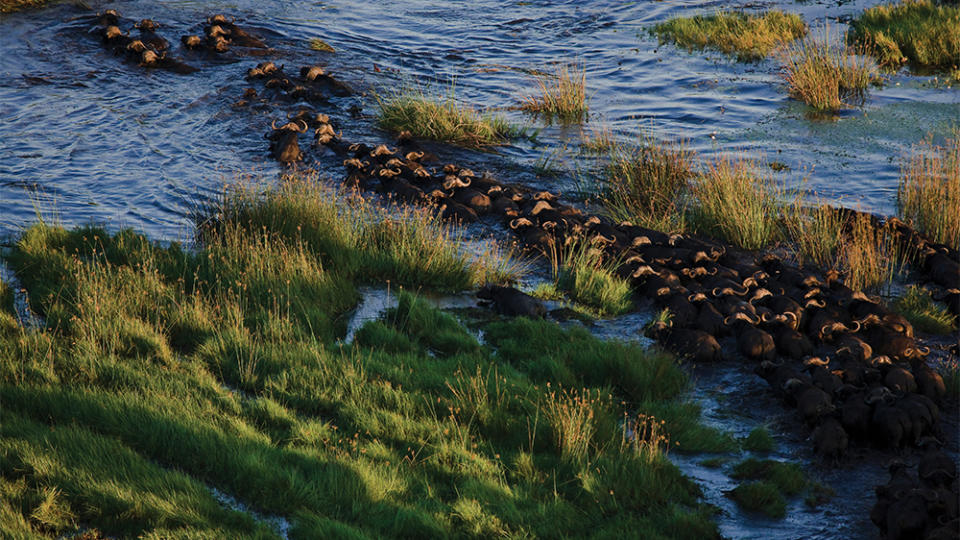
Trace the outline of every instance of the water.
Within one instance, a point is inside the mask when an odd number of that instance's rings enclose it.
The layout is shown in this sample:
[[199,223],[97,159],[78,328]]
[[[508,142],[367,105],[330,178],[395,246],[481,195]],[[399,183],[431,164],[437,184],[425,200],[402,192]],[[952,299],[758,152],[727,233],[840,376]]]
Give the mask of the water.
[[[408,1],[240,2],[153,1],[94,4],[96,10],[116,8],[129,18],[151,17],[164,24],[160,32],[175,44],[182,34],[199,33],[202,19],[215,12],[228,13],[263,35],[275,49],[268,56],[294,67],[318,61],[359,90],[358,96],[336,100],[328,109],[350,140],[381,140],[369,117],[347,123],[346,108],[360,104],[368,116],[377,108],[371,93],[414,81],[446,92],[452,83],[459,98],[499,110],[515,123],[536,126],[540,123],[510,108],[532,87],[528,69],[550,70],[556,61],[579,61],[587,69],[590,115],[585,131],[608,125],[624,141],[646,132],[665,138],[683,138],[703,154],[741,150],[763,161],[779,161],[792,169],[779,175],[792,187],[815,190],[839,202],[891,214],[899,159],[909,146],[930,132],[942,137],[960,118],[960,90],[931,86],[932,79],[895,75],[885,88],[873,90],[863,109],[846,112],[836,121],[811,121],[781,88],[776,61],[738,64],[717,53],[689,53],[658,43],[646,33],[650,26],[671,17],[724,9],[775,7],[802,14],[818,32],[828,22],[835,37],[845,29],[840,21],[878,2],[586,2],[472,2]],[[14,234],[41,212],[66,224],[95,221],[113,228],[131,226],[161,240],[188,237],[189,212],[242,173],[274,175],[279,168],[267,158],[263,136],[271,119],[283,115],[274,108],[236,110],[230,107],[245,87],[244,71],[262,58],[230,54],[214,63],[174,47],[174,53],[203,69],[190,76],[140,69],[110,55],[88,32],[87,12],[66,4],[41,11],[3,16],[0,28],[0,235]],[[440,153],[491,168],[507,179],[538,183],[568,191],[592,175],[596,164],[576,152],[581,128],[545,127],[536,139],[501,149],[496,155],[444,150]],[[540,180],[532,174],[532,164],[550,154],[567,172],[559,178]],[[309,38],[319,37],[337,48],[335,54],[309,51]],[[334,178],[342,174],[339,165],[321,161],[318,165]]]

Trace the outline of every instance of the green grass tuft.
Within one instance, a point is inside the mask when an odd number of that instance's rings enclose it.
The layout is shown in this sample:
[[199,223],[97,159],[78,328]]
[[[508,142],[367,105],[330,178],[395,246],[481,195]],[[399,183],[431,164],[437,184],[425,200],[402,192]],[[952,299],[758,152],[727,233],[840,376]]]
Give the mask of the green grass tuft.
[[616,260],[603,257],[600,250],[584,242],[575,242],[551,254],[551,262],[557,290],[567,291],[574,301],[595,311],[598,316],[616,316],[629,311],[633,306],[633,292],[629,282],[616,274],[615,270],[618,264]]
[[609,162],[605,171],[602,199],[606,211],[617,221],[628,221],[641,226],[663,231],[678,231],[684,229],[686,209],[690,181],[694,175],[694,154],[681,143],[660,143],[649,137],[638,145],[612,145],[609,150]]
[[784,63],[784,77],[790,96],[805,103],[817,112],[830,112],[851,106],[851,102],[862,102],[870,85],[880,81],[876,65],[859,50],[849,49],[830,45],[828,37],[823,39],[808,38],[795,45],[784,48],[781,55]]
[[960,64],[960,22],[960,7],[947,5],[929,0],[905,0],[873,7],[866,10],[851,23],[847,39],[851,43],[863,46],[883,65],[895,67],[907,62],[919,67],[943,70],[957,69]]
[[539,94],[524,96],[521,110],[543,117],[549,121],[555,119],[564,124],[581,122],[587,117],[588,107],[586,89],[586,77],[584,67],[572,64],[557,66],[555,73],[550,75],[538,75],[536,78]]
[[694,179],[692,186],[691,223],[697,231],[716,236],[746,249],[760,249],[778,239],[781,233],[778,221],[781,206],[782,188],[770,176],[761,176],[755,163],[740,159],[721,157],[708,164],[704,173]]
[[797,464],[770,460],[759,460],[751,458],[736,465],[731,475],[733,479],[750,480],[764,480],[770,482],[786,495],[796,495],[803,491],[808,485],[808,481],[802,469]]
[[775,443],[773,438],[768,429],[764,426],[757,426],[751,430],[749,434],[741,441],[741,445],[744,449],[752,452],[767,453],[771,452],[774,448]]
[[920,286],[914,285],[908,288],[903,296],[897,299],[893,307],[912,324],[916,330],[928,333],[945,335],[955,331],[957,323],[956,317],[949,313],[946,307],[935,303],[929,291]]
[[672,41],[687,49],[716,49],[730,55],[735,55],[740,61],[757,61],[767,56],[778,46],[807,34],[807,27],[801,16],[794,14],[787,14],[777,9],[760,14],[727,13],[722,12],[708,16],[697,16],[690,18],[675,18],[654,27],[653,31],[662,41]]
[[960,134],[955,134],[942,147],[927,140],[915,147],[901,167],[901,176],[897,194],[898,214],[934,241],[946,244],[956,249],[960,248],[960,213],[950,210],[960,208]]
[[418,88],[407,87],[394,93],[376,96],[379,107],[378,124],[383,129],[394,132],[410,131],[414,136],[476,148],[505,143],[508,139],[517,135],[519,131],[500,117],[482,114],[472,106],[458,102],[452,86],[448,95],[442,96],[431,95]]
[[750,511],[760,512],[770,517],[780,519],[786,515],[786,501],[777,486],[767,481],[753,481],[741,484],[727,493],[739,506]]

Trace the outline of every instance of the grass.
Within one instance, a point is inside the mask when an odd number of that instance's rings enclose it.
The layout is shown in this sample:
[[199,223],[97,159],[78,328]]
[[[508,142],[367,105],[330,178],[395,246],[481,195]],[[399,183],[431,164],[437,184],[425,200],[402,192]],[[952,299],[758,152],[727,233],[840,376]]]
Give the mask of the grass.
[[927,333],[945,335],[955,331],[957,323],[956,317],[949,313],[946,307],[935,303],[929,291],[920,286],[912,285],[906,291],[895,303],[894,308],[901,314],[918,330]]
[[953,136],[943,146],[935,145],[930,141],[925,141],[915,147],[902,166],[900,181],[897,194],[897,207],[899,215],[933,240],[950,246],[956,249],[960,248],[960,216],[957,212],[944,210],[960,208],[960,136]]
[[773,438],[768,429],[764,426],[757,426],[751,430],[747,436],[741,440],[741,445],[743,449],[753,452],[766,453],[771,452],[774,448],[775,443]]
[[943,70],[956,70],[960,64],[960,33],[956,32],[960,24],[960,7],[946,5],[929,0],[905,0],[873,7],[866,10],[851,23],[847,38],[850,43],[863,45],[882,65],[895,67],[908,62],[915,66]]
[[629,311],[633,306],[631,284],[614,273],[619,261],[604,256],[600,249],[583,241],[578,241],[557,249],[550,254],[552,271],[557,289],[567,292],[575,302],[592,309],[597,316],[616,316]]
[[778,222],[782,196],[782,190],[772,177],[760,175],[754,171],[761,170],[756,164],[741,158],[720,157],[710,162],[703,173],[695,178],[692,184],[691,223],[697,231],[715,236],[747,249],[760,249],[779,238],[781,234]]
[[751,458],[736,465],[730,477],[744,481],[728,494],[742,507],[748,510],[761,512],[773,518],[783,518],[786,513],[786,496],[798,495],[811,484],[798,464],[769,460],[759,460]]
[[947,393],[947,395],[954,399],[960,398],[960,363],[954,358],[950,358],[943,363],[939,369],[939,371],[944,381]]
[[470,285],[481,274],[465,255],[456,262],[431,250],[453,241],[427,222],[416,225],[433,236],[400,228],[384,234],[386,215],[360,203],[335,203],[336,194],[304,179],[287,179],[279,187],[230,189],[199,224],[197,249],[157,244],[128,230],[112,234],[93,226],[70,230],[39,222],[25,231],[5,258],[47,325],[33,330],[17,325],[0,335],[0,537],[69,537],[90,529],[111,537],[275,538],[278,534],[244,513],[224,508],[209,488],[225,493],[253,510],[287,518],[291,537],[641,536],[697,539],[719,536],[696,486],[667,459],[667,452],[728,444],[733,440],[701,424],[696,407],[682,399],[690,382],[672,357],[625,343],[599,340],[582,328],[565,329],[553,322],[521,318],[485,324],[483,346],[461,322],[410,293],[400,293],[397,307],[361,328],[350,346],[337,342],[357,301],[356,283],[389,279],[416,287],[451,290]]
[[675,18],[654,27],[653,31],[662,42],[671,41],[684,48],[701,50],[708,48],[721,51],[742,61],[756,61],[765,58],[778,46],[807,34],[807,27],[801,16],[794,14],[787,14],[777,9],[760,14],[730,13],[720,12],[714,15],[688,18]]
[[808,201],[803,195],[797,195],[791,204],[785,208],[784,224],[786,232],[794,247],[794,255],[801,264],[811,262],[825,269],[833,268],[836,264],[837,254],[844,240],[844,220],[840,213],[822,199]]
[[51,0],[0,0],[0,13],[10,13],[23,10],[40,8],[46,6]]
[[856,214],[847,225],[848,232],[839,249],[837,265],[844,274],[844,284],[855,290],[865,290],[876,289],[891,282],[897,274],[904,270],[908,255],[903,252],[899,244],[885,226],[877,227],[873,225],[871,218],[865,215]]
[[785,47],[781,55],[784,65],[783,75],[791,97],[806,104],[817,112],[829,112],[852,106],[852,102],[862,102],[870,84],[880,80],[876,65],[860,51],[831,45],[827,37],[822,39],[808,38],[793,45]]
[[309,42],[310,47],[312,50],[331,53],[335,53],[335,49],[325,41],[319,38],[311,38]]
[[456,100],[453,86],[446,96],[430,95],[422,89],[408,86],[395,93],[375,96],[379,107],[378,123],[381,128],[393,132],[410,131],[414,136],[476,148],[505,143],[509,138],[518,135],[518,130],[510,125],[501,117],[483,114],[473,107]]
[[612,145],[609,149],[609,163],[606,168],[602,198],[604,206],[613,219],[663,231],[684,230],[688,184],[694,175],[695,155],[682,143],[658,142],[648,137],[638,145]]
[[581,122],[587,117],[588,107],[586,89],[586,77],[584,67],[573,64],[564,64],[558,66],[553,74],[536,76],[538,95],[529,95],[524,97],[522,101],[521,110],[543,117],[549,121],[557,120],[564,124]]

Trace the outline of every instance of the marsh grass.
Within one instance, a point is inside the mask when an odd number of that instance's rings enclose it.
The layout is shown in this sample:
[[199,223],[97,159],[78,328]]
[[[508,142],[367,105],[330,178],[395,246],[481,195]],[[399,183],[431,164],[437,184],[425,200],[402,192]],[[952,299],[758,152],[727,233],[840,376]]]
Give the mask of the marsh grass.
[[837,266],[844,273],[844,284],[855,290],[875,290],[892,281],[894,277],[905,270],[909,256],[901,247],[886,226],[875,227],[869,216],[857,214],[847,223],[847,233],[839,249]]
[[653,28],[653,33],[657,35],[662,42],[671,41],[682,47],[689,49],[715,49],[736,57],[742,61],[757,61],[766,57],[778,46],[807,34],[807,27],[801,16],[794,14],[787,14],[776,9],[760,14],[730,13],[720,12],[714,15],[672,19]]
[[751,452],[770,453],[774,448],[774,440],[768,429],[764,426],[757,426],[751,430],[747,437],[743,438],[741,442],[742,448]]
[[800,466],[796,464],[769,460],[759,460],[751,458],[736,465],[731,474],[732,478],[744,481],[729,494],[739,505],[749,510],[758,511],[775,518],[785,517],[786,503],[785,496],[795,496],[807,489],[810,483]]
[[899,215],[934,241],[946,244],[956,249],[960,248],[960,212],[955,211],[960,207],[960,133],[948,139],[943,146],[935,145],[930,141],[922,142],[914,148],[901,167],[901,174],[897,195],[897,207]]
[[527,95],[522,98],[521,110],[544,118],[549,121],[557,120],[561,123],[566,124],[581,122],[586,118],[588,111],[585,70],[582,65],[574,64],[562,64],[557,66],[554,73],[547,75],[540,74],[536,76],[538,93],[534,95]]
[[938,370],[944,381],[948,397],[949,395],[953,400],[960,399],[960,363],[955,357],[947,360],[940,366]]
[[683,142],[659,142],[648,136],[639,145],[611,145],[609,151],[609,161],[605,169],[601,199],[607,212],[617,221],[629,221],[638,225],[663,231],[679,231],[685,228],[686,207],[690,181],[694,175],[696,156]]
[[331,53],[335,53],[335,49],[325,41],[319,38],[312,38],[309,42],[310,47],[312,50]]
[[929,291],[918,285],[909,286],[905,293],[895,301],[894,308],[910,322],[917,330],[928,333],[945,335],[953,332],[956,328],[957,322],[956,317],[949,313],[945,306],[935,303]]
[[0,0],[0,13],[10,13],[30,9],[35,9],[43,7],[50,3],[51,0]]
[[615,136],[609,125],[602,125],[600,127],[586,131],[581,130],[581,140],[580,147],[583,151],[601,155],[608,155],[618,144]]
[[691,188],[692,201],[690,210],[691,224],[697,231],[715,236],[747,249],[760,249],[779,239],[781,232],[778,222],[782,205],[783,189],[772,177],[763,175],[758,172],[764,170],[755,163],[742,158],[721,157],[713,160],[705,166],[705,170],[693,180]]
[[873,61],[865,55],[863,50],[831,45],[828,34],[825,38],[807,38],[795,44],[784,47],[780,55],[784,65],[783,74],[790,96],[805,103],[817,112],[836,111],[862,102],[870,85],[879,82],[879,74]]
[[575,302],[593,309],[598,316],[616,316],[629,311],[633,305],[632,297],[633,293],[629,282],[617,275],[615,271],[619,263],[615,258],[604,257],[600,248],[583,241],[576,241],[553,250],[550,254],[551,269],[557,289],[567,292]]
[[838,211],[823,200],[818,198],[810,202],[802,194],[798,194],[784,210],[784,227],[787,235],[793,244],[794,255],[801,264],[811,262],[827,270],[836,266],[837,253],[844,240],[844,219]]
[[[43,328],[14,327],[0,335],[0,537],[70,537],[88,528],[113,537],[274,538],[277,534],[245,514],[224,508],[211,494],[211,486],[255,510],[289,519],[291,538],[359,537],[572,536],[715,538],[719,535],[693,484],[665,456],[667,440],[675,448],[697,448],[723,437],[698,421],[699,409],[682,399],[689,381],[672,357],[617,341],[602,341],[583,328],[562,328],[554,322],[521,318],[485,324],[483,346],[461,322],[412,293],[399,293],[397,307],[363,326],[350,346],[337,343],[357,299],[356,284],[419,268],[419,277],[391,280],[450,290],[473,282],[468,259],[431,255],[423,234],[371,219],[397,216],[334,201],[336,192],[289,178],[276,187],[236,187],[200,221],[196,249],[156,244],[130,230],[111,233],[93,226],[70,230],[40,222],[27,229],[5,258],[48,325]],[[435,244],[439,231],[423,225]]]
[[421,88],[407,85],[398,91],[375,96],[379,107],[378,123],[381,128],[393,132],[409,131],[415,136],[475,148],[505,143],[509,138],[517,136],[519,131],[510,125],[501,117],[482,113],[470,105],[459,102],[456,98],[453,85],[446,95],[433,95]]
[[875,6],[866,10],[852,22],[847,36],[848,42],[863,46],[883,65],[895,67],[907,62],[916,66],[946,70],[960,67],[960,33],[956,32],[960,24],[960,7],[947,5],[929,0],[904,0],[899,2]]

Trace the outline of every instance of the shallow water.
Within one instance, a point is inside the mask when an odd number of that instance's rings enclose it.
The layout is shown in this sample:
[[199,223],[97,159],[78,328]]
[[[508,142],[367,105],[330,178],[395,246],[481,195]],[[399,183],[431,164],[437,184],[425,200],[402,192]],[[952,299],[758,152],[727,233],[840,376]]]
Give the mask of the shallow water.
[[[113,7],[129,18],[151,17],[164,23],[159,32],[175,44],[182,34],[200,32],[200,21],[213,12],[225,12],[256,29],[277,49],[268,55],[293,67],[318,61],[362,92],[359,96],[334,100],[327,112],[342,120],[349,105],[360,104],[368,115],[377,107],[369,92],[415,81],[444,91],[453,83],[457,97],[491,108],[513,107],[533,83],[522,70],[549,69],[554,62],[576,60],[586,66],[591,115],[585,130],[608,126],[625,141],[644,132],[667,138],[682,138],[704,154],[744,149],[759,160],[784,162],[792,171],[780,174],[789,186],[815,190],[845,204],[891,214],[900,155],[929,131],[941,137],[960,119],[960,90],[931,87],[931,78],[895,75],[884,88],[873,90],[863,108],[846,112],[836,121],[810,121],[801,106],[787,98],[779,82],[776,61],[737,64],[717,53],[689,53],[658,43],[646,33],[650,26],[671,17],[724,9],[776,7],[803,14],[818,33],[828,21],[835,37],[845,29],[842,20],[877,2],[635,2],[475,2],[456,4],[434,1],[239,2],[153,1],[94,4],[96,11]],[[67,224],[92,221],[140,229],[159,239],[188,237],[189,212],[241,173],[276,174],[262,138],[277,110],[235,110],[229,106],[246,86],[243,73],[262,58],[230,54],[214,63],[174,47],[174,53],[203,69],[190,76],[144,70],[111,57],[90,34],[81,9],[63,4],[43,11],[2,16],[0,31],[0,191],[0,234],[11,234],[36,217],[38,210]],[[498,155],[458,152],[446,153],[496,170],[503,177],[572,190],[591,177],[596,163],[578,153],[580,127],[544,127],[536,139],[500,149]],[[369,119],[340,124],[350,140],[381,140]],[[537,179],[531,165],[548,155],[565,172],[559,178]],[[308,50],[308,40],[319,36],[337,49],[335,55]],[[515,111],[502,111],[514,123],[536,127],[543,123]],[[338,164],[320,163],[333,178],[342,175]]]

